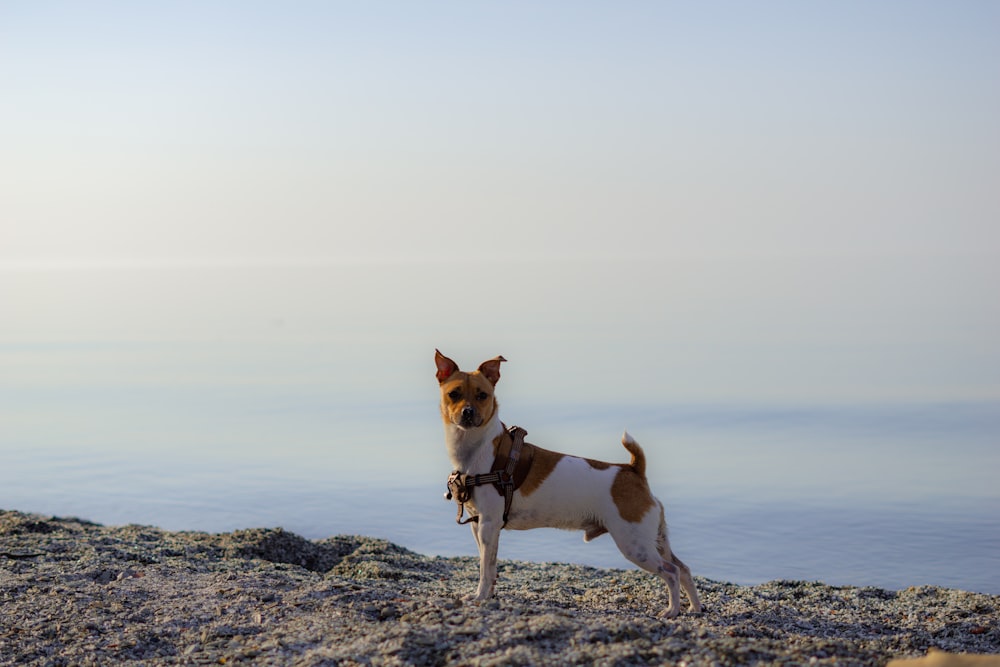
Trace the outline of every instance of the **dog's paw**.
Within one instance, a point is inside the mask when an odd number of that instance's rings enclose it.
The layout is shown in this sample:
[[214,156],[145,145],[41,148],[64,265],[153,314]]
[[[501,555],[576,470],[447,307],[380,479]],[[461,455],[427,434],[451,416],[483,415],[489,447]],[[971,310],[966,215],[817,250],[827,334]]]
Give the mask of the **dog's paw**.
[[482,610],[495,610],[500,608],[500,603],[498,599],[493,597],[480,600],[478,599],[472,600],[469,604],[472,606]]

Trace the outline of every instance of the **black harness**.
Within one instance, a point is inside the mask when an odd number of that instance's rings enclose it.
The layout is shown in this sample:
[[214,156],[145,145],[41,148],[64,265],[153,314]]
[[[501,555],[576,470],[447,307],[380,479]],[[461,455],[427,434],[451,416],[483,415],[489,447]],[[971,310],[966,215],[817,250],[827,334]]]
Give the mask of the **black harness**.
[[456,522],[462,524],[479,521],[479,515],[471,515],[464,520],[465,505],[471,498],[473,487],[492,484],[504,498],[503,525],[507,523],[514,491],[523,484],[534,456],[534,446],[523,441],[527,431],[517,425],[506,429],[503,440],[498,447],[491,472],[474,475],[453,471],[447,481],[446,500],[454,499],[458,507]]

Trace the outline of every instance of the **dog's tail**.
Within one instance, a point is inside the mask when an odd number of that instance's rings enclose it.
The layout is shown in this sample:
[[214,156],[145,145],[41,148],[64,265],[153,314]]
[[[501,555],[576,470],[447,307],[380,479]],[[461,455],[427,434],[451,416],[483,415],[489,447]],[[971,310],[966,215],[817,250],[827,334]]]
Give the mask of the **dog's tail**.
[[622,437],[622,445],[631,455],[630,467],[640,476],[645,478],[646,472],[646,460],[644,452],[640,446],[626,430]]

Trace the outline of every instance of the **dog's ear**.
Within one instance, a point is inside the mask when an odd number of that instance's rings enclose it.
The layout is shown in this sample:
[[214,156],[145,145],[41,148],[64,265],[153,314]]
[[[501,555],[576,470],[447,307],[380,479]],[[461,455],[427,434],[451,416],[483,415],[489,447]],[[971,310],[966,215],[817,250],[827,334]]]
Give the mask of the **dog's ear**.
[[495,387],[500,378],[500,363],[507,360],[502,356],[498,356],[490,360],[483,362],[478,369]]
[[444,382],[453,374],[459,370],[457,364],[449,358],[443,355],[439,350],[435,350],[435,361],[437,369],[436,376],[439,382],[439,384]]

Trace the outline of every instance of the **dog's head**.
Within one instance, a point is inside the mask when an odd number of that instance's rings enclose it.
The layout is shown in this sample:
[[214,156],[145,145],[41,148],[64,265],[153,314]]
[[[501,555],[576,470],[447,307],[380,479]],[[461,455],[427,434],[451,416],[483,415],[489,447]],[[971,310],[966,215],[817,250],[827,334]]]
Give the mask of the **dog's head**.
[[488,422],[496,412],[498,405],[494,393],[495,386],[500,378],[500,363],[506,360],[501,356],[483,362],[476,371],[467,373],[460,370],[456,363],[436,350],[435,359],[437,370],[436,376],[440,385],[442,418],[447,422],[463,429],[477,428]]

